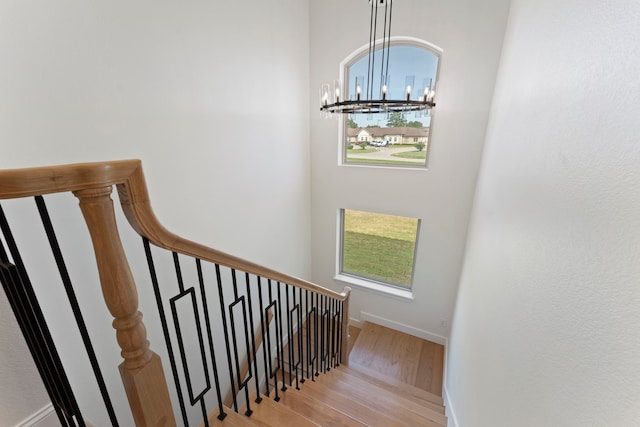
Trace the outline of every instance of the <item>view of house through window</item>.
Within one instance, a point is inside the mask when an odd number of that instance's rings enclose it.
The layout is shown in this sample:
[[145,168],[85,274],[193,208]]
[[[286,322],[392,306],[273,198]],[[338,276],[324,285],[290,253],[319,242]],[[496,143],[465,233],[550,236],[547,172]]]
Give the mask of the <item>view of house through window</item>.
[[341,274],[350,275],[407,289],[411,288],[418,232],[420,219],[343,209],[342,212]]
[[[405,165],[422,166],[426,165],[431,127],[431,112],[421,112],[362,114],[350,114],[346,121],[344,152],[343,160],[347,163],[362,163],[382,165]],[[389,57],[390,61],[387,78],[387,99],[405,99],[408,89],[416,100],[427,89],[435,89],[439,55],[424,47],[413,45],[391,45]],[[359,85],[365,92],[367,84],[368,55],[364,55],[345,67],[345,74],[347,78],[347,93],[351,100],[356,98],[356,89]],[[369,84],[374,97],[381,97],[381,76],[376,74]],[[374,57],[375,62],[381,61],[382,51],[378,49]]]

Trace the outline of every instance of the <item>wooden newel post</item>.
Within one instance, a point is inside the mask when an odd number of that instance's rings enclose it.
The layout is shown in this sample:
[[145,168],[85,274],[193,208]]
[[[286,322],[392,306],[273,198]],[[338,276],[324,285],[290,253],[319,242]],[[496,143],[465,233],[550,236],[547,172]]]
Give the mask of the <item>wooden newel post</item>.
[[136,425],[140,427],[172,426],[176,424],[160,357],[150,350],[145,327],[142,321],[142,314],[138,309],[138,297],[135,283],[124,252],[117,228],[111,195],[112,186],[75,191],[74,195],[79,199],[81,208],[92,239],[104,300],[114,319],[113,324],[124,361],[119,366],[122,380],[125,388]]
[[348,367],[349,357],[349,352],[348,348],[349,344],[349,304],[350,300],[351,288],[349,287],[345,287],[342,294],[346,297],[343,302],[342,317],[341,322],[342,332],[341,355],[341,363]]

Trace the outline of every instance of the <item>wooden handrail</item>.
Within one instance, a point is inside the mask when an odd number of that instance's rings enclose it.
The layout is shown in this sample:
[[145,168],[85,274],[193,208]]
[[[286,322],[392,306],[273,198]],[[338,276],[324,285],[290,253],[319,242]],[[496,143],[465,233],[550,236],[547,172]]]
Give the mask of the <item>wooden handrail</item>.
[[151,207],[147,188],[140,160],[123,160],[119,161],[76,164],[46,167],[6,170],[0,171],[0,199],[16,198],[87,189],[116,185],[123,210],[130,224],[141,236],[145,237],[153,244],[159,247],[197,258],[305,289],[342,301],[347,298],[346,292],[340,293],[293,276],[285,274],[188,240],[170,232],[159,223]]
[[182,238],[166,230],[157,220],[152,210],[140,160],[119,161],[7,170],[0,170],[0,199],[28,197],[63,192],[73,192],[78,199],[93,242],[105,302],[114,319],[113,324],[124,361],[119,368],[135,421],[137,426],[172,426],[176,424],[160,358],[150,350],[142,315],[138,310],[137,290],[118,234],[111,196],[112,186],[116,185],[123,210],[131,226],[143,237],[156,246],[185,255],[307,290],[344,302],[342,340],[342,363],[347,363],[346,352],[348,333],[348,303],[351,289],[339,293],[299,278],[282,273]]

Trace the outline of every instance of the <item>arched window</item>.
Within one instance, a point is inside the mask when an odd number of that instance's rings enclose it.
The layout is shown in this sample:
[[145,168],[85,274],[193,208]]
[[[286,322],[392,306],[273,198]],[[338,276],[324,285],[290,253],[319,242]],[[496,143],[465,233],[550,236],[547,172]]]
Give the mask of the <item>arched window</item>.
[[[362,164],[376,166],[397,166],[420,167],[426,166],[433,120],[433,110],[419,112],[364,114],[351,114],[344,121],[344,129],[342,143],[343,154],[342,159],[344,164]],[[381,97],[383,79],[386,85],[387,99],[403,99],[410,90],[416,98],[427,89],[436,90],[438,70],[441,49],[424,41],[406,37],[392,37],[389,52],[389,69],[382,71],[378,65],[374,67],[373,79],[367,75],[369,62],[368,45],[358,50],[345,60],[342,65],[343,80],[346,84],[346,93],[349,99],[356,99],[358,86],[363,94],[367,89],[374,97]],[[360,134],[363,129],[371,136],[358,144],[348,144],[349,137]],[[381,64],[383,51],[378,49],[373,57],[374,64]]]

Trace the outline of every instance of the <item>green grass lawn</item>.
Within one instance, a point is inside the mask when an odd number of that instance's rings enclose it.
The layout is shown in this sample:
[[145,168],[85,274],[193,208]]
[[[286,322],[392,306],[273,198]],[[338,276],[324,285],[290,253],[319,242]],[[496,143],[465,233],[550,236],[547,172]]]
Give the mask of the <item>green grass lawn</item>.
[[409,288],[411,284],[417,227],[417,219],[349,210],[345,210],[344,236],[343,247],[343,272],[352,274]]

